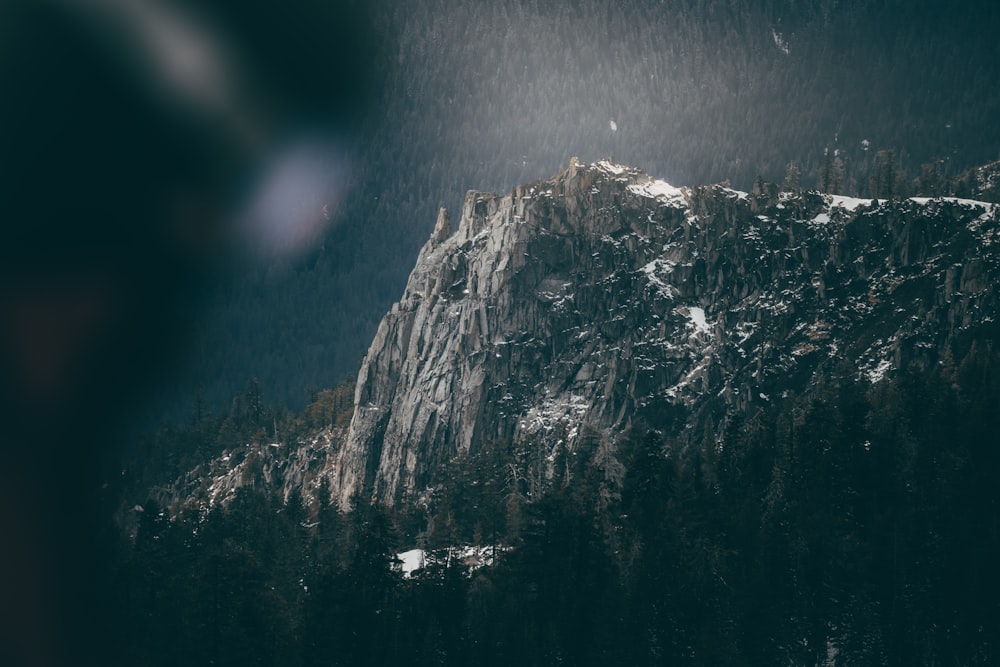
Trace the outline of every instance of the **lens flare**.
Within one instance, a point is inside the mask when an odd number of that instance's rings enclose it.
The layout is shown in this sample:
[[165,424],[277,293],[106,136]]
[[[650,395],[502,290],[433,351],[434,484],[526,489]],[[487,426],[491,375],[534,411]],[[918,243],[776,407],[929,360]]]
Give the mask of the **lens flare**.
[[245,244],[254,254],[270,257],[295,254],[310,248],[334,220],[345,185],[345,177],[348,172],[346,152],[334,143],[326,140],[312,138],[293,142],[268,161],[260,179],[249,195],[246,211],[240,218],[238,232]]

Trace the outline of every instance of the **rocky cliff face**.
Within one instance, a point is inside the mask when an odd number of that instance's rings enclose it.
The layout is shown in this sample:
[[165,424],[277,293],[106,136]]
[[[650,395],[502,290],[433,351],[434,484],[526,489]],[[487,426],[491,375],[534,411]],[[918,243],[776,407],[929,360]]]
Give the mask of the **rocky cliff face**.
[[359,492],[389,503],[419,496],[449,460],[494,439],[543,449],[572,448],[584,429],[609,436],[641,418],[682,427],[707,409],[744,409],[786,391],[803,389],[819,374],[837,365],[872,381],[910,364],[937,364],[946,349],[994,324],[1000,241],[997,206],[972,201],[948,199],[876,202],[810,193],[737,192],[721,186],[676,189],[637,170],[605,162],[584,166],[573,160],[565,172],[502,195],[469,192],[455,232],[443,210],[399,301],[384,318],[359,373],[354,417],[344,444],[330,458],[326,471],[343,503]]
[[259,485],[312,497],[323,478],[345,506],[358,494],[388,503],[415,500],[442,479],[444,467],[455,457],[496,441],[545,468],[584,437],[598,437],[612,456],[615,434],[637,421],[678,435],[710,416],[718,421],[727,410],[743,411],[806,390],[834,372],[874,382],[908,367],[927,367],[964,355],[973,341],[992,341],[1000,331],[996,285],[1000,276],[1000,205],[960,199],[862,200],[816,193],[738,192],[719,185],[678,189],[630,168],[603,162],[584,166],[573,160],[567,170],[550,179],[519,187],[507,196],[469,192],[455,230],[443,209],[399,301],[383,319],[358,376],[353,417],[348,431],[329,429],[299,443],[250,443],[202,466],[154,495],[173,510],[224,504],[240,486]]
[[245,487],[266,489],[277,494],[286,502],[295,490],[307,501],[315,499],[321,479],[328,477],[333,455],[342,444],[346,435],[344,429],[330,426],[309,437],[295,442],[249,442],[240,447],[228,448],[218,456],[199,465],[171,483],[150,489],[148,494],[169,516],[177,516],[185,510],[192,510],[204,515],[215,508],[228,505],[240,489]]

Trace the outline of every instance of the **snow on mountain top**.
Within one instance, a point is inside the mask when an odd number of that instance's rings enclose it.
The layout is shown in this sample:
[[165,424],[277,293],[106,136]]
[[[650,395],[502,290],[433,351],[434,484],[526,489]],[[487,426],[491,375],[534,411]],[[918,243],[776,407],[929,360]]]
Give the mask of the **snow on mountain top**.
[[591,165],[606,173],[615,176],[637,177],[642,182],[632,183],[627,186],[629,191],[638,195],[662,201],[674,200],[678,204],[684,197],[684,192],[682,188],[678,188],[662,180],[651,179],[639,170],[632,167],[613,163],[607,160],[601,160]]
[[612,163],[606,160],[601,160],[593,164],[599,169],[616,176],[629,172],[630,168],[622,165]]
[[871,204],[871,199],[856,198],[840,195],[830,195],[828,196],[831,209],[834,208],[841,208],[852,212],[860,206],[867,206]]
[[677,188],[662,180],[652,180],[648,182],[628,185],[628,190],[638,195],[656,199],[683,199],[683,189]]

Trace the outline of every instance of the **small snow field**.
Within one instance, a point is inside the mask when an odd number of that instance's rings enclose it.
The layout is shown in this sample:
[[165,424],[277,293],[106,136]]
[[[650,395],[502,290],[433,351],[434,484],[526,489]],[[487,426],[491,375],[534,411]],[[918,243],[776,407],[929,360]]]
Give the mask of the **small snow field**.
[[400,572],[404,578],[411,578],[419,571],[428,567],[435,566],[458,565],[466,570],[466,574],[470,575],[478,569],[492,565],[496,554],[508,551],[508,547],[494,545],[473,546],[450,547],[434,550],[426,550],[417,548],[396,554],[397,561],[393,568]]
[[660,180],[653,180],[643,183],[629,184],[628,190],[638,195],[654,199],[669,200],[683,200],[684,194],[682,189],[675,187],[664,181]]
[[601,170],[616,176],[627,172],[627,168],[610,162],[606,160],[602,160],[595,163],[595,166]]
[[703,309],[699,307],[691,307],[689,310],[689,316],[691,323],[694,327],[696,332],[710,333],[711,328],[707,322],[705,313]]
[[871,206],[872,199],[857,198],[839,195],[828,195],[828,197],[831,209],[836,208],[840,208],[849,211],[853,211],[862,206]]

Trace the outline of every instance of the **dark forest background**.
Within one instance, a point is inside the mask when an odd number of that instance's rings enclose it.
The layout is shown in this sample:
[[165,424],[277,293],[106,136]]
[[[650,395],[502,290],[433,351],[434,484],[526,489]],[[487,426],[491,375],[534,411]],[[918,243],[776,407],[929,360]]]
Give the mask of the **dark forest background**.
[[[707,0],[601,2],[588,0],[555,3],[515,0],[469,3],[452,0],[385,1],[372,12],[385,43],[377,55],[382,90],[348,168],[349,182],[334,223],[317,245],[302,253],[241,267],[216,287],[203,316],[186,370],[175,378],[153,418],[186,419],[196,402],[219,410],[254,377],[268,400],[298,411],[319,388],[332,387],[356,370],[381,317],[398,295],[441,205],[455,213],[467,189],[500,191],[553,173],[573,155],[587,161],[610,157],[680,186],[728,180],[734,188],[750,189],[755,179],[863,196],[888,185],[893,194],[968,194],[969,168],[997,159],[1000,141],[1000,41],[996,40],[999,10],[985,4],[842,0],[744,2]],[[316,63],[316,78],[337,63]]]

